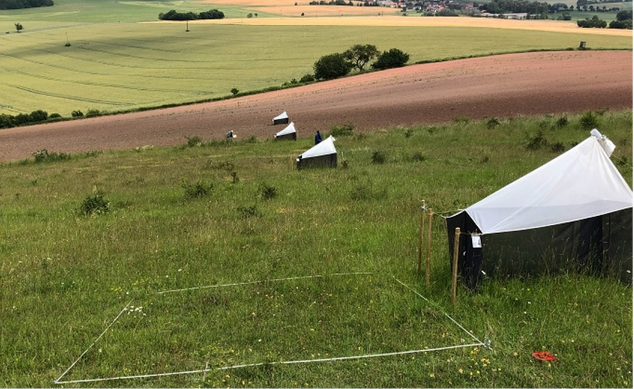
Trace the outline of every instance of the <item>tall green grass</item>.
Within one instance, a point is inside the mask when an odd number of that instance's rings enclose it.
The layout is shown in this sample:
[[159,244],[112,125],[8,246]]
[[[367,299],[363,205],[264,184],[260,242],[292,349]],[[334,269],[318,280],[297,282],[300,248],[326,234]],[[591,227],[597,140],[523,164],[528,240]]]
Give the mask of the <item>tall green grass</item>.
[[[182,387],[187,386],[302,387],[632,387],[632,288],[611,279],[568,273],[504,280],[488,279],[476,294],[459,286],[457,305],[451,306],[449,260],[443,216],[475,202],[553,158],[588,136],[581,116],[498,119],[499,123],[457,121],[442,125],[384,130],[338,137],[339,168],[296,171],[292,158],[311,147],[311,140],[216,142],[203,139],[199,147],[184,141],[182,146],[72,155],[68,158],[36,163],[34,158],[0,165],[0,387],[49,387],[99,336],[127,304],[131,305],[64,378],[75,379],[154,374],[263,362],[268,364],[223,371],[143,379],[65,384],[70,387]],[[612,159],[632,186],[632,112],[596,112],[597,127],[618,146]],[[416,274],[421,198],[434,209],[431,286]],[[444,315],[449,315],[480,340],[491,340],[491,349],[475,347],[366,359],[291,365],[274,364],[279,361],[361,355],[471,344],[472,338]],[[221,288],[194,289],[178,293],[156,294],[161,291],[255,281],[267,282]],[[544,350],[557,355],[558,361],[544,364],[533,359],[531,353]],[[90,198],[101,198],[108,206],[100,212],[85,211]],[[547,143],[532,151],[526,146],[538,135]],[[378,151],[386,158],[383,164],[371,162]],[[324,277],[276,281],[269,280],[317,275]],[[399,280],[429,300],[424,300],[394,280]],[[345,276],[337,273],[365,273]]]
[[[70,117],[72,112],[94,110],[111,113],[201,101],[231,96],[232,88],[244,92],[276,87],[313,73],[313,64],[324,55],[344,51],[355,44],[373,44],[381,51],[396,47],[410,54],[410,63],[435,61],[464,57],[537,50],[565,50],[577,48],[580,41],[586,41],[589,49],[632,49],[632,38],[590,34],[581,30],[576,34],[484,28],[416,27],[291,26],[255,26],[189,22],[187,33],[185,23],[139,23],[157,20],[158,14],[181,6],[194,12],[209,9],[210,5],[186,3],[177,6],[170,2],[137,2],[75,1],[67,0],[48,8],[0,12],[0,23],[10,33],[0,35],[0,95],[6,96],[0,104],[0,113],[14,115],[41,110]],[[239,17],[240,12],[233,13],[231,7],[217,6],[230,17]],[[19,22],[25,27],[21,33],[14,32],[14,22]]]

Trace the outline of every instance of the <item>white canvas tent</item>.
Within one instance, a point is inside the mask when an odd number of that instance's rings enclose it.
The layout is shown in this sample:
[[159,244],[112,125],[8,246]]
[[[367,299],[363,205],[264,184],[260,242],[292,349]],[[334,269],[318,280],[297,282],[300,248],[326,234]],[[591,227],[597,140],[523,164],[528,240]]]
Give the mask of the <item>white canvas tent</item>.
[[335,138],[331,136],[311,148],[302,154],[297,159],[297,166],[299,169],[308,167],[321,166],[337,167],[337,152],[334,144]]
[[293,122],[292,122],[282,130],[276,133],[275,138],[277,140],[289,139],[296,140],[297,136],[297,132],[295,126]]
[[273,118],[273,125],[282,124],[288,124],[289,122],[289,117],[285,110],[284,112],[280,114]]
[[631,277],[632,241],[632,214],[633,192],[609,158],[615,145],[594,129],[592,135],[575,147],[473,205],[447,219],[450,250],[452,255],[454,229],[459,226],[463,233],[481,235],[482,249],[471,247],[471,239],[461,239],[460,262],[465,278],[470,278],[473,285],[483,272],[509,274],[522,269],[533,273],[545,267],[551,270],[567,265],[618,274],[621,279]]

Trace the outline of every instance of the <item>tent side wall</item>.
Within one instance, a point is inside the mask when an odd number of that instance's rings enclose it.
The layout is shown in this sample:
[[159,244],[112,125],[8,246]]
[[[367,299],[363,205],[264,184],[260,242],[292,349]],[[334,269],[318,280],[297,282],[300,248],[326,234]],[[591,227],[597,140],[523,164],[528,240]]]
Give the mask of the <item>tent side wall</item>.
[[[483,246],[481,263],[473,257],[468,239],[461,239],[459,264],[460,272],[468,286],[474,286],[479,280],[482,271],[497,278],[527,276],[541,274],[557,274],[569,272],[579,272],[606,275],[626,283],[632,283],[632,208],[600,216],[553,226],[521,231],[485,235],[481,237]],[[465,212],[452,220],[448,219],[448,230],[452,246],[453,229],[458,226],[468,232],[471,220]]]
[[326,167],[337,168],[337,153],[332,153],[334,154],[329,154],[316,157],[306,158],[302,158],[297,161],[297,168],[299,169],[319,167]]
[[275,140],[296,140],[297,138],[297,133],[295,132],[291,133],[277,136],[276,135]]
[[283,124],[287,124],[289,123],[289,119],[287,116],[286,118],[274,119],[273,120],[273,125]]

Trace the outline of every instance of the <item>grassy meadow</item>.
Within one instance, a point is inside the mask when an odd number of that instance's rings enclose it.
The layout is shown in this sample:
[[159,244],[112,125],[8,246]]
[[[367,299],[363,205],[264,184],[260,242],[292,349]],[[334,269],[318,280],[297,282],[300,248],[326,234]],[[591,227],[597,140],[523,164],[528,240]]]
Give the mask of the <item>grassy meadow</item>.
[[[410,54],[410,63],[434,61],[489,54],[538,50],[564,50],[577,48],[580,41],[586,41],[589,49],[632,49],[632,34],[618,36],[586,31],[560,33],[555,31],[518,29],[521,23],[509,21],[508,28],[456,26],[381,26],[261,25],[243,24],[248,7],[209,4],[161,2],[130,2],[58,0],[54,7],[0,12],[0,31],[9,32],[0,36],[0,96],[0,114],[16,115],[41,110],[70,118],[73,111],[110,113],[204,101],[231,96],[231,89],[245,92],[276,88],[313,72],[313,65],[321,56],[343,51],[355,44],[374,44],[380,51],[398,48]],[[200,22],[142,23],[158,20],[158,14],[171,10],[201,12],[217,7],[228,15],[224,21]],[[13,25],[18,21],[25,29],[17,34]],[[259,13],[257,20],[268,20],[269,13]],[[564,23],[551,21],[552,27]],[[280,20],[301,20],[297,18],[281,18]],[[459,18],[468,21],[475,18]]]
[[[446,227],[443,217],[475,202],[548,161],[589,136],[588,118],[618,146],[611,159],[632,186],[632,111],[579,114],[476,122],[460,120],[442,125],[382,130],[337,137],[338,168],[295,170],[292,158],[312,146],[310,140],[284,141],[241,140],[230,143],[189,138],[181,146],[61,155],[52,150],[47,158],[0,164],[0,371],[1,387],[592,387],[632,387],[632,288],[611,279],[567,272],[506,280],[486,279],[476,294],[459,285],[457,304],[452,306]],[[421,199],[432,209],[431,285],[417,271]],[[362,356],[388,353],[381,357],[288,364],[282,362]],[[549,351],[558,361],[540,362],[531,357],[535,351]],[[531,151],[526,146],[536,138],[543,138],[542,147]],[[152,377],[106,380],[111,378],[147,375]]]

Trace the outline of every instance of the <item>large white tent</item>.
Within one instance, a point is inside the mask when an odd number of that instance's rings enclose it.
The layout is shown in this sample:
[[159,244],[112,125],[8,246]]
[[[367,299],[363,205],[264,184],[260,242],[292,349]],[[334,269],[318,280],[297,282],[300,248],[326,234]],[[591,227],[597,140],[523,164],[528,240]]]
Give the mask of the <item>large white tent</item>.
[[288,124],[289,122],[289,117],[286,111],[285,111],[280,114],[274,117],[272,121],[273,121],[273,125],[282,124]]
[[[621,262],[630,262],[629,267],[623,271],[631,276],[632,238],[632,214],[633,192],[609,158],[615,145],[594,129],[591,136],[573,148],[473,205],[447,219],[450,245],[453,246],[453,229],[460,226],[462,233],[481,235],[482,251],[472,249],[470,239],[465,239],[459,260],[463,265],[463,272],[470,273],[472,278],[480,275],[480,270],[487,268],[492,272],[512,268],[523,268],[537,270],[533,265],[514,264],[505,266],[504,262],[518,262],[524,257],[533,256],[526,262],[535,261],[552,269],[556,266],[546,257],[551,257],[571,263],[581,255],[585,267],[613,267],[614,258],[605,258],[606,251],[614,253],[617,246]],[[497,267],[492,269],[488,262],[494,254],[503,258],[496,258]],[[472,261],[471,255],[482,256]],[[602,263],[591,265],[590,261],[598,261]],[[629,234],[629,239],[621,240]],[[482,262],[476,266],[475,261]]]
[[337,151],[334,145],[335,137],[329,136],[328,138],[317,144],[302,154],[297,159],[297,167],[300,168],[316,166],[322,166],[337,167]]
[[276,140],[289,139],[296,140],[297,134],[297,132],[295,126],[293,122],[292,122],[282,130],[276,133],[275,138]]

